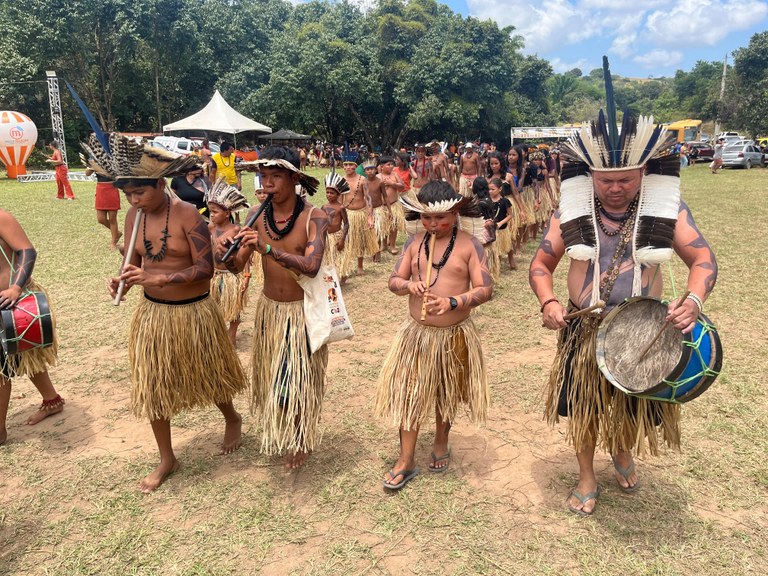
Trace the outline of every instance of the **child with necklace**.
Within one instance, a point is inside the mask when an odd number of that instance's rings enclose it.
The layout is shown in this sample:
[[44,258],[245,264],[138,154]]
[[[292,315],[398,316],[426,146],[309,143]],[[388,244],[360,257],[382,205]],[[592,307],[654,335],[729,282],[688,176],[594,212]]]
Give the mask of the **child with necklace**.
[[[371,199],[368,188],[368,179],[356,173],[357,162],[349,159],[343,161],[343,167],[349,190],[342,194],[341,202],[346,210],[349,224],[349,232],[340,263],[340,267],[346,270],[351,270],[356,263],[358,276],[363,274],[363,262],[366,257],[372,256],[378,252],[378,244],[376,234],[374,230],[374,220]],[[342,277],[342,283],[346,279]]]
[[196,156],[184,157],[139,144],[120,134],[114,133],[110,135],[110,151],[100,147],[100,143],[93,135],[85,149],[101,148],[97,153],[89,153],[89,165],[98,173],[112,178],[131,206],[126,216],[125,233],[130,238],[135,227],[139,226],[135,252],[129,255],[121,275],[108,281],[109,292],[114,296],[122,279],[127,290],[134,286],[142,286],[143,293],[132,318],[128,339],[128,348],[132,384],[131,403],[134,416],[149,418],[160,455],[160,464],[139,483],[140,490],[145,493],[153,492],[180,466],[173,450],[171,434],[171,418],[183,410],[215,404],[225,418],[224,438],[220,448],[221,455],[233,452],[241,445],[241,417],[235,409],[232,400],[247,385],[241,365],[229,338],[221,311],[209,296],[210,284],[214,268],[210,231],[196,207],[170,195],[164,178],[180,175],[195,167]]
[[[247,292],[251,277],[251,261],[247,262],[242,272],[234,274],[228,271],[224,263],[218,258],[214,256],[214,275],[211,281],[211,296],[221,309],[225,321],[229,323],[228,332],[232,345],[236,348],[237,331],[241,320],[241,314],[248,302]],[[212,187],[206,195],[206,201],[209,212],[209,227],[214,248],[218,241],[226,237],[233,237],[239,229],[235,224],[233,215],[237,210],[250,208],[245,198],[236,188],[228,184],[222,176]]]
[[496,244],[500,258],[506,256],[508,264],[510,270],[516,270],[517,266],[514,259],[514,247],[512,233],[513,228],[512,225],[514,213],[512,205],[508,197],[502,196],[502,189],[504,182],[499,178],[492,178],[489,182],[489,192],[490,198],[493,203],[494,214],[493,218],[496,224],[497,229],[496,236]]
[[[485,421],[489,402],[489,393],[479,335],[470,317],[471,310],[492,298],[492,283],[483,247],[476,238],[458,229],[458,216],[481,216],[475,200],[459,195],[448,182],[432,181],[423,186],[415,202],[403,197],[407,218],[419,218],[426,231],[408,238],[389,280],[389,289],[395,294],[408,297],[409,318],[401,325],[383,365],[378,386],[376,413],[399,428],[401,445],[398,460],[384,477],[383,484],[386,489],[399,490],[418,474],[415,451],[419,429],[435,413],[436,431],[428,467],[429,472],[445,472],[448,468],[451,454],[448,437],[452,423],[461,404],[465,404],[472,421]],[[430,261],[429,234],[435,234],[431,278],[427,287],[427,267]],[[421,319],[425,303],[425,320]]]
[[346,210],[340,201],[341,193],[348,190],[348,185],[345,179],[334,171],[325,176],[325,186],[327,202],[322,208],[328,216],[329,222],[323,264],[335,266],[339,278],[346,278],[351,272],[350,259],[344,259],[346,268],[341,269],[340,265],[342,260],[341,255],[344,251],[346,240],[349,230],[349,223],[347,217]]
[[[328,220],[326,213],[303,200],[296,187],[310,195],[315,193],[319,181],[299,169],[299,157],[295,150],[287,147],[268,148],[255,164],[259,166],[262,185],[271,200],[252,227],[242,227],[235,237],[243,239],[240,248],[226,264],[233,273],[242,270],[253,251],[261,253],[265,286],[255,305],[255,324],[252,356],[251,409],[256,415],[262,434],[261,451],[268,455],[284,455],[286,469],[296,469],[302,466],[321,440],[320,421],[329,348],[324,346],[312,353],[310,349],[304,312],[304,291],[297,281],[299,275],[315,277],[320,269],[324,254]],[[217,256],[222,257],[230,245],[226,240],[217,245]],[[251,215],[259,208],[254,206]]]

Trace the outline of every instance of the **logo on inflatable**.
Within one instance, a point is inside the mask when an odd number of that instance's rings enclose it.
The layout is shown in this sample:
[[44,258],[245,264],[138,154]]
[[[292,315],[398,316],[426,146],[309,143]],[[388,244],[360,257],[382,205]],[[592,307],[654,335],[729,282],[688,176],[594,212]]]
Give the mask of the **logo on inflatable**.
[[21,141],[23,139],[24,135],[24,131],[22,127],[18,125],[10,129],[9,134],[13,139],[17,141]]

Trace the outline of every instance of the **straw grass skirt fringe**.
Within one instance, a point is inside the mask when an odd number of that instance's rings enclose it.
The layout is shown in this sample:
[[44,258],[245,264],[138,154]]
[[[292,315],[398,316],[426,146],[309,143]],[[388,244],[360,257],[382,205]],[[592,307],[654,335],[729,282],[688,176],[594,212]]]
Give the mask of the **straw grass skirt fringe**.
[[541,189],[541,203],[537,215],[539,223],[547,223],[553,211],[553,205],[551,195],[551,193],[542,182]]
[[45,371],[50,367],[57,365],[58,342],[54,306],[48,294],[42,286],[30,278],[24,290],[26,292],[43,292],[47,296],[50,309],[53,328],[53,340],[52,345],[44,348],[36,348],[24,351],[10,356],[2,355],[4,359],[4,366],[0,367],[3,373],[9,374],[11,378],[22,376],[31,377]]
[[484,247],[485,252],[488,264],[489,272],[494,283],[498,282],[501,274],[500,256],[499,254],[497,242],[493,242]]
[[356,259],[360,257],[366,257],[374,255],[378,250],[376,234],[373,230],[368,227],[368,217],[365,209],[353,210],[347,208],[347,212],[349,225],[349,230],[343,253],[343,259],[351,258],[351,262],[355,267],[357,264]]
[[[339,230],[326,236],[326,240],[323,258],[323,264],[335,266],[339,278],[350,276],[355,269],[353,265],[352,259],[347,259],[343,258],[346,247],[341,252],[337,248],[337,244],[343,237],[343,230]],[[347,267],[342,269],[342,264]]]
[[133,387],[131,396],[132,412],[138,418],[146,417],[152,420],[166,420],[183,410],[231,401],[235,395],[245,389],[247,384],[242,367],[228,336],[223,316],[217,304],[209,297],[187,304],[170,304],[154,302],[143,297],[137,307],[130,324],[128,345],[129,359]]
[[405,232],[406,230],[406,223],[403,205],[398,201],[397,201],[390,205],[391,211],[390,231]]
[[535,200],[535,194],[533,188],[530,186],[525,186],[522,190],[520,196],[523,207],[523,213],[521,219],[521,223],[525,226],[533,225],[537,222],[534,208]]
[[496,239],[495,243],[497,246],[498,255],[505,257],[513,249],[512,230],[510,226],[511,222],[510,222],[505,229],[496,229]]
[[274,301],[261,294],[256,304],[253,354],[252,358],[251,411],[255,414],[262,431],[261,451],[267,455],[303,452],[310,452],[319,445],[321,438],[320,421],[328,355],[328,347],[324,346],[311,355],[305,324],[303,301],[285,302]]
[[490,397],[480,339],[472,320],[468,318],[456,325],[447,327],[423,326],[410,317],[400,327],[383,365],[379,378],[375,413],[394,425],[408,431],[423,424],[435,415],[435,407],[444,421],[453,422],[460,405],[465,405],[471,421],[477,423],[485,421],[490,401]]
[[243,291],[244,278],[242,273],[234,274],[226,270],[215,270],[213,278],[211,280],[210,293],[213,300],[221,309],[225,322],[235,322],[240,320],[240,314],[247,304],[248,300],[247,290]]
[[255,284],[259,286],[263,286],[264,282],[264,276],[262,264],[262,258],[260,253],[254,251],[252,255],[252,261],[250,271],[252,275],[251,280],[251,285]]
[[572,320],[570,326],[560,331],[558,338],[558,348],[545,393],[545,418],[553,426],[564,412],[568,414],[566,436],[577,452],[594,445],[613,454],[619,451],[633,451],[641,455],[646,453],[646,438],[648,451],[653,455],[657,455],[659,446],[662,441],[672,448],[680,449],[680,405],[631,397],[616,389],[607,381],[598,368],[596,357],[596,339],[600,318],[589,317]]
[[391,228],[392,224],[392,217],[388,207],[383,205],[373,209],[374,229],[377,240],[378,241],[377,250],[379,246],[386,246]]

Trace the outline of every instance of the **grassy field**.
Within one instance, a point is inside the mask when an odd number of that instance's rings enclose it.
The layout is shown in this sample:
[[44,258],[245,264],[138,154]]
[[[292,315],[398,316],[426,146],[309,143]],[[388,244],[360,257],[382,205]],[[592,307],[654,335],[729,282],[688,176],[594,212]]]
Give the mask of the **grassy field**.
[[[422,474],[397,495],[384,494],[380,480],[397,455],[397,433],[372,417],[376,378],[393,333],[406,314],[406,302],[385,290],[392,256],[350,280],[344,295],[358,335],[331,348],[322,445],[299,473],[285,473],[281,461],[258,454],[258,434],[243,396],[235,400],[245,419],[243,448],[229,457],[216,456],[224,424],[216,409],[184,413],[173,421],[174,443],[183,468],[151,496],[140,494],[137,481],[156,464],[156,450],[149,425],[130,416],[126,343],[128,322],[139,295],[132,292],[123,307],[111,306],[104,281],[118,270],[121,258],[109,248],[109,232],[95,223],[92,183],[73,183],[76,202],[57,201],[54,182],[29,184],[0,180],[0,206],[18,217],[39,252],[35,277],[46,286],[59,314],[60,363],[50,374],[67,403],[65,412],[31,428],[23,423],[40,402],[36,390],[26,378],[15,381],[9,414],[9,442],[0,448],[0,575],[98,575],[351,574],[682,575],[713,576],[763,573],[768,567],[768,449],[766,389],[768,330],[762,323],[768,307],[762,249],[768,182],[768,170],[726,171],[714,176],[703,165],[683,173],[683,194],[718,257],[721,278],[705,310],[719,330],[725,353],[723,373],[709,392],[683,408],[683,449],[637,462],[644,486],[634,495],[623,494],[614,483],[609,456],[600,453],[595,462],[604,491],[594,517],[582,520],[566,512],[564,500],[576,480],[577,464],[560,428],[550,429],[542,420],[541,388],[553,356],[555,335],[541,328],[537,303],[527,284],[527,271],[504,272],[492,301],[474,313],[484,343],[494,405],[487,425],[477,430],[461,417],[452,434],[453,458],[450,471],[441,475]],[[248,363],[253,315],[249,307],[237,343],[242,362]],[[424,430],[416,453],[423,471],[430,451],[431,432]],[[685,284],[684,265],[673,264],[678,286]],[[528,246],[520,263],[529,261],[534,246]],[[245,187],[252,199],[253,180],[245,178]]]

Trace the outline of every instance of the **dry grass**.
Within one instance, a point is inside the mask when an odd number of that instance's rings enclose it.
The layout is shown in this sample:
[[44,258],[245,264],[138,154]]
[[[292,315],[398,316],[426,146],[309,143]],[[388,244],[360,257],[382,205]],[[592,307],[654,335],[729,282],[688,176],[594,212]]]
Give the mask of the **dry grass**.
[[[547,428],[541,419],[540,387],[551,361],[555,337],[541,329],[538,311],[524,272],[504,273],[494,300],[475,313],[487,356],[494,403],[488,425],[478,431],[462,421],[454,428],[452,469],[444,475],[423,474],[397,495],[384,495],[379,481],[397,454],[397,434],[371,417],[377,373],[393,333],[405,314],[405,302],[385,290],[391,257],[350,282],[345,294],[358,336],[331,349],[322,444],[301,473],[285,474],[279,461],[257,454],[258,437],[243,397],[236,402],[245,416],[245,446],[227,459],[214,455],[224,427],[216,409],[183,414],[174,421],[174,442],[183,468],[152,496],[142,496],[137,482],[155,464],[156,454],[149,426],[129,416],[126,333],[137,295],[117,309],[109,304],[103,282],[119,268],[119,257],[108,249],[108,232],[95,223],[92,184],[74,183],[77,202],[55,201],[53,184],[0,183],[0,204],[18,217],[40,252],[36,277],[47,287],[59,313],[60,365],[50,373],[68,404],[63,414],[30,428],[22,423],[40,399],[28,380],[15,382],[9,417],[9,443],[0,449],[0,574],[219,575],[237,573],[290,574],[635,574],[707,576],[756,573],[768,568],[766,497],[768,485],[765,376],[768,372],[768,332],[761,319],[768,306],[759,252],[768,170],[728,171],[712,177],[703,165],[684,172],[684,196],[719,257],[720,283],[705,309],[720,331],[725,351],[724,373],[708,393],[684,408],[684,450],[639,462],[644,487],[634,496],[616,490],[608,457],[597,456],[598,475],[606,489],[593,519],[579,520],[564,511],[563,500],[576,478],[576,463],[559,430]],[[247,313],[238,342],[241,359],[247,361],[252,331]],[[417,454],[424,469],[432,444],[428,429],[420,437]],[[685,280],[680,262],[674,265],[678,286]]]

